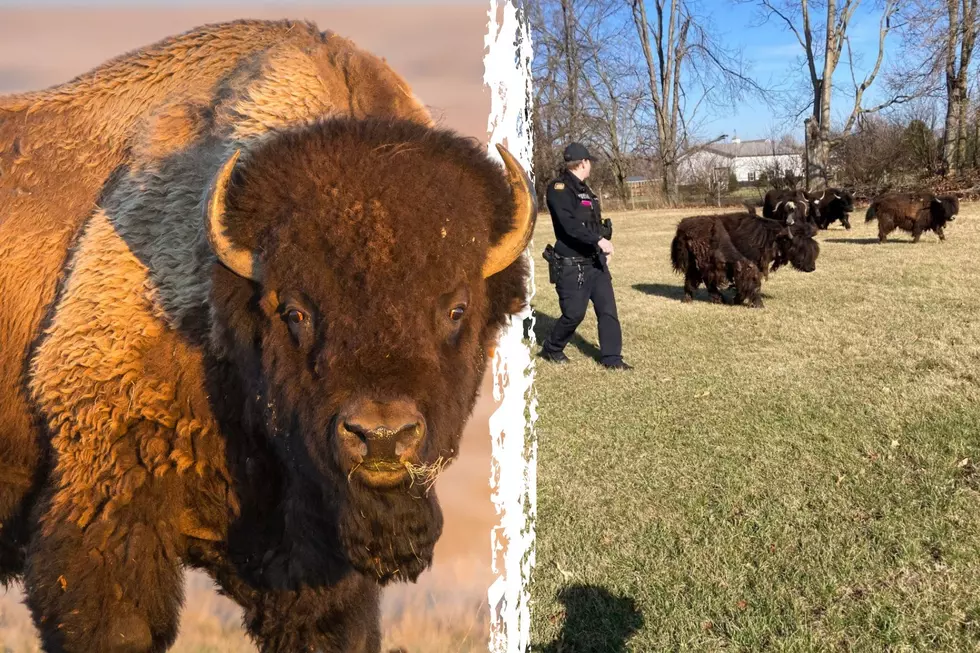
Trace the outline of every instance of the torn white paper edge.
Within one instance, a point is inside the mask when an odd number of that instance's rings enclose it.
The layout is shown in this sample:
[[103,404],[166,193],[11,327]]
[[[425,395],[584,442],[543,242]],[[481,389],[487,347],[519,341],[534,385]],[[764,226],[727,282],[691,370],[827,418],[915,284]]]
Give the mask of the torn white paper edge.
[[[490,479],[493,501],[501,522],[491,532],[492,571],[497,577],[487,592],[491,613],[489,652],[494,653],[524,653],[530,646],[529,580],[535,560],[534,537],[537,448],[533,428],[536,417],[536,399],[533,393],[533,365],[530,347],[523,342],[525,320],[531,321],[530,338],[533,344],[533,316],[529,307],[522,313],[512,316],[498,343],[493,359],[494,399],[501,403],[490,419],[493,458]],[[488,149],[491,157],[501,160],[495,144],[502,143],[531,175],[532,127],[531,47],[528,15],[520,0],[490,0],[486,46],[484,80],[491,92],[491,109],[488,124]],[[529,298],[534,294],[532,256],[530,261]],[[503,571],[497,567],[502,558]]]

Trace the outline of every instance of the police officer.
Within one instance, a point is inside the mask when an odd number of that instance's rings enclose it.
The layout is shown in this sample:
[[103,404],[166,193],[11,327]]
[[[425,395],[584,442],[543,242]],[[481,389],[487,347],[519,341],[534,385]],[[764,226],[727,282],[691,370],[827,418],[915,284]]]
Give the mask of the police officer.
[[607,260],[613,255],[613,245],[605,235],[598,198],[585,183],[591,171],[592,157],[585,146],[573,141],[564,151],[565,169],[558,178],[549,182],[546,197],[556,237],[556,243],[547,254],[552,257],[556,272],[553,278],[558,296],[561,314],[550,335],[542,344],[541,357],[557,363],[569,362],[563,350],[584,318],[591,299],[597,317],[601,356],[600,363],[610,369],[632,369],[621,357],[622,340],[621,331]]

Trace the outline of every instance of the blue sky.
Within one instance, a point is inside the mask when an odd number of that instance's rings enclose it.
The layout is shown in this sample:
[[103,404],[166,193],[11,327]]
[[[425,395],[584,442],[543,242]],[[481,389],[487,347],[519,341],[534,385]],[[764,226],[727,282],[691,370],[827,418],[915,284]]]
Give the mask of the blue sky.
[[[784,84],[790,75],[809,77],[802,55],[803,50],[796,38],[780,20],[774,19],[757,28],[762,16],[755,4],[736,4],[729,0],[701,0],[716,27],[715,35],[727,45],[741,47],[753,77],[760,83]],[[768,135],[771,127],[782,133],[789,131],[801,141],[803,137],[802,118],[795,130],[783,125],[782,117],[774,114],[779,108],[770,109],[761,101],[748,99],[732,110],[716,111],[705,124],[705,135],[732,134],[736,131],[741,139],[762,138]],[[859,83],[873,66],[877,53],[880,14],[875,10],[873,0],[864,0],[856,13],[848,32],[854,52],[856,73]],[[852,83],[845,51],[834,77],[835,92],[832,104],[835,122],[844,120],[853,105]],[[893,33],[888,37],[882,71],[875,83],[865,94],[865,106],[871,105],[881,98],[877,89],[891,57],[899,57],[901,44],[897,34]],[[817,15],[826,15],[824,10]]]
[[[802,51],[794,36],[781,24],[774,21],[759,27],[760,15],[756,5],[751,3],[740,4],[730,0],[695,0],[713,22],[713,35],[726,45],[741,47],[753,77],[761,83],[785,83],[789,75],[807,75],[805,68],[795,66]],[[794,127],[785,125],[775,108],[771,109],[761,100],[747,98],[736,106],[705,113],[700,123],[702,136],[712,138],[722,133],[735,134],[744,139],[765,137],[774,129],[779,133],[789,132],[802,141],[802,123]],[[134,6],[255,5],[259,4],[272,5],[305,4],[271,0],[114,0],[0,0],[0,7],[47,6]],[[858,65],[859,80],[870,67],[876,55],[878,19],[873,0],[863,0],[849,31],[856,56],[864,65]],[[489,7],[489,0],[306,0],[306,4],[319,4],[331,6],[351,5],[420,4],[483,5]],[[848,95],[852,86],[846,59],[840,63],[835,79],[834,120],[842,120],[845,110],[849,112],[852,101]],[[886,49],[885,69],[889,58],[900,56],[898,37],[894,34],[889,37],[890,52]],[[878,98],[877,83],[866,94],[866,103],[872,103]]]

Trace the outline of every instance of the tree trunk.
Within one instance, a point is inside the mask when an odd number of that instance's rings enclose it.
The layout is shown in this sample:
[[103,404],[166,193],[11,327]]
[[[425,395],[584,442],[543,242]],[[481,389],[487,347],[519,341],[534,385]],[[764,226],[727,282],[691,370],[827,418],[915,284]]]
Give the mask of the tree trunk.
[[811,133],[812,170],[810,178],[812,184],[816,183],[816,189],[825,188],[830,184],[829,168],[831,128],[832,79],[837,63],[838,50],[836,45],[837,33],[836,0],[828,0],[827,5],[826,38],[823,74],[815,88],[814,122],[815,128]]
[[568,139],[578,139],[578,112],[577,101],[578,69],[577,46],[575,35],[575,24],[572,4],[571,0],[561,0],[561,4],[563,20],[563,34],[567,89],[566,99],[568,110]]
[[973,136],[973,149],[972,166],[975,171],[980,165],[980,103],[978,103],[974,113]]
[[947,103],[943,143],[943,174],[952,175],[956,173],[958,168],[957,151],[957,141],[960,128],[959,112],[961,107],[958,97],[959,92],[955,82],[947,84]]
[[661,156],[662,174],[662,188],[666,202],[671,208],[677,205],[677,184],[678,183],[676,162],[670,160],[672,157]]
[[956,65],[956,58],[960,17],[960,0],[946,0],[948,25],[948,32],[945,48],[945,76],[947,95],[943,145],[943,160],[944,174],[951,175],[957,172],[959,160],[958,143],[960,132],[960,115],[961,105],[959,101],[961,90],[959,86],[960,77]]
[[966,167],[967,161],[967,152],[966,148],[967,144],[969,98],[967,93],[964,91],[959,99],[958,119],[957,142],[956,154],[957,168],[961,170]]

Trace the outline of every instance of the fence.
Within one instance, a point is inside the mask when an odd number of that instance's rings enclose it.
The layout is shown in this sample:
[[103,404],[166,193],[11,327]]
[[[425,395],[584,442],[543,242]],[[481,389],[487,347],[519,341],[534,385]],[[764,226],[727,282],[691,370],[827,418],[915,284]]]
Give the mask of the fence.
[[[626,181],[626,195],[625,202],[616,192],[614,188],[608,185],[595,189],[602,199],[604,211],[632,211],[661,209],[668,207],[659,180]],[[709,189],[695,186],[679,186],[677,194],[677,205],[681,207],[728,207],[741,206],[746,202],[760,204],[767,189],[753,186],[744,186],[730,192],[727,188]]]

